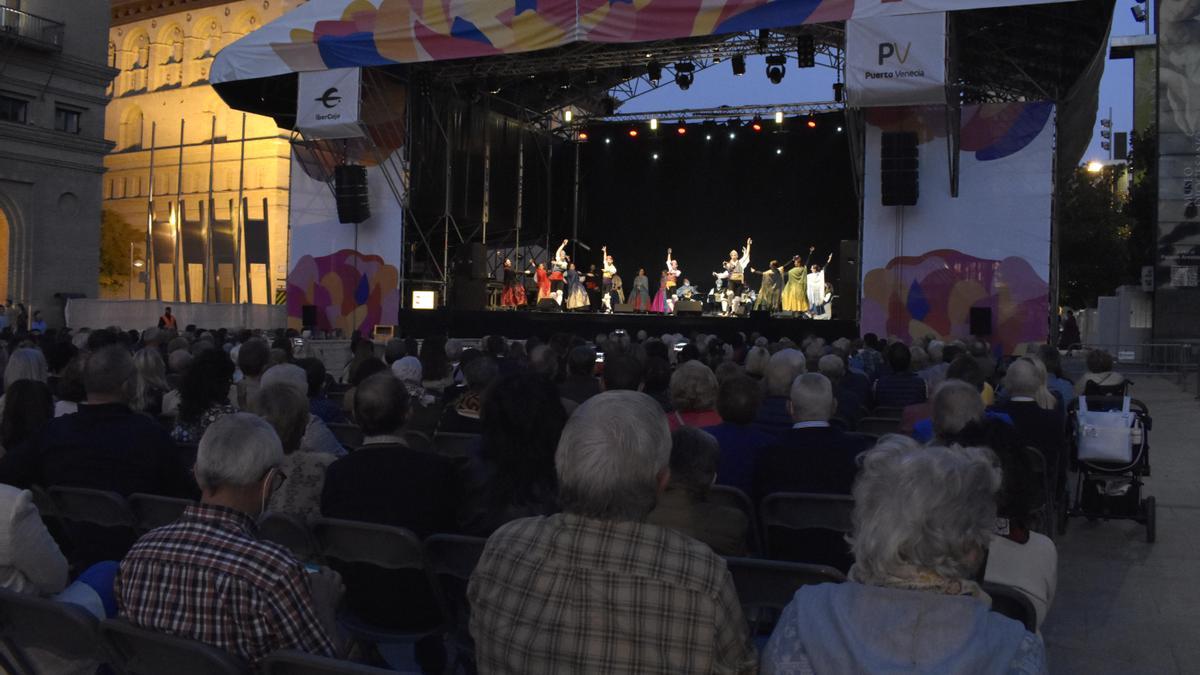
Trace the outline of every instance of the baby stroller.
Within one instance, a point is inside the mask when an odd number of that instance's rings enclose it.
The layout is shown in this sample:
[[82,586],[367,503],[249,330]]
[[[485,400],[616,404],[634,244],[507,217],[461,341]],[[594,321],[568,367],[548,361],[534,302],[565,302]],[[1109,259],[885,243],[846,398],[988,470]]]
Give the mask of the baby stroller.
[[1069,418],[1071,467],[1076,473],[1075,488],[1070,496],[1059,502],[1058,533],[1064,535],[1070,517],[1084,517],[1091,521],[1098,519],[1122,519],[1133,520],[1145,525],[1147,542],[1154,542],[1156,537],[1156,504],[1154,496],[1142,497],[1143,478],[1150,475],[1150,434],[1152,422],[1147,406],[1141,401],[1127,397],[1123,387],[1120,395],[1085,396],[1072,403],[1068,411]]

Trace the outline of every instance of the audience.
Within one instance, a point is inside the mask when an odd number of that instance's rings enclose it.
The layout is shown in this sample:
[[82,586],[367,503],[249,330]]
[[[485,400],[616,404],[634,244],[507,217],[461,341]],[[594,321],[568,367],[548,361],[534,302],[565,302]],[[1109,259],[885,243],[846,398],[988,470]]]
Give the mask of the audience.
[[0,420],[0,452],[10,448],[15,448],[36,436],[54,417],[54,401],[47,384],[36,380],[22,379],[16,381],[6,389],[6,400],[5,413]]
[[1061,355],[1056,347],[1047,344],[1039,346],[1036,352],[1036,357],[1044,366],[1048,374],[1047,385],[1050,390],[1058,395],[1059,400],[1065,412],[1075,398],[1074,385],[1064,377],[1061,360]]
[[661,411],[648,396],[634,391],[604,392],[584,402],[566,424],[555,457],[563,514],[514,520],[492,534],[467,588],[471,609],[470,628],[480,671],[494,674],[555,673],[585,670],[598,673],[750,673],[758,662],[726,563],[706,546],[678,532],[644,523],[669,479],[670,433]]
[[1042,641],[1018,622],[990,610],[990,599],[974,580],[987,552],[996,519],[995,494],[1001,479],[986,450],[974,448],[919,447],[900,436],[888,436],[865,457],[862,474],[855,485],[852,547],[856,561],[845,584],[803,585],[783,613],[763,653],[761,674],[814,673],[932,672],[941,673],[1044,673],[1047,669]]
[[236,357],[237,368],[241,373],[241,380],[237,382],[237,395],[236,406],[241,409],[248,409],[252,407],[254,399],[261,385],[261,376],[268,366],[271,356],[271,348],[267,341],[261,338],[251,338],[241,344]]
[[856,428],[865,411],[866,401],[861,396],[858,390],[847,381],[844,359],[835,354],[829,354],[820,358],[818,362],[818,371],[829,380],[833,389],[836,403],[834,416],[846,427],[850,429]]
[[419,355],[422,377],[420,385],[433,396],[440,397],[444,390],[454,386],[453,372],[447,354],[447,340],[445,336],[440,335],[428,336],[422,341]]
[[1029,357],[1023,357],[1010,364],[1004,379],[1004,387],[1008,397],[1007,401],[996,408],[1009,416],[1023,445],[1036,448],[1043,454],[1052,476],[1065,467],[1066,452],[1065,417],[1059,403],[1047,389],[1045,374],[1038,362]]
[[162,414],[163,398],[170,388],[166,379],[166,367],[161,355],[156,349],[144,348],[135,352],[134,359],[137,376],[136,388],[132,406],[135,411],[141,412],[154,416]]
[[679,364],[670,378],[670,394],[673,411],[666,414],[670,430],[683,426],[705,427],[720,424],[722,420],[715,408],[719,391],[719,385],[715,374],[705,365],[696,359]]
[[[234,372],[234,364],[222,350],[208,349],[195,357],[185,373],[179,388],[180,398],[176,423],[171,433],[171,438],[178,443],[197,444],[207,427],[222,416],[236,412],[238,408],[229,402],[229,394]],[[253,389],[257,393],[257,382]]]
[[346,416],[339,406],[328,398],[326,392],[326,383],[327,371],[323,362],[319,358],[309,358],[298,359],[295,364],[304,369],[307,383],[307,395],[310,413],[320,419],[326,424],[343,424],[348,422]]
[[188,506],[178,521],[142,536],[122,561],[115,586],[121,616],[136,626],[211,644],[255,665],[274,650],[292,649],[324,656],[334,656],[332,612],[339,580],[325,571],[311,574],[283,547],[257,539],[255,522],[264,502],[284,478],[279,470],[284,457],[279,438],[268,423],[248,413],[234,413],[215,421],[206,429],[199,446],[195,474],[201,489],[200,504]]
[[608,391],[620,390],[641,391],[645,385],[643,381],[645,370],[643,363],[633,356],[621,354],[610,357],[606,356],[601,383],[603,390]]
[[[343,456],[346,451],[321,419],[309,412],[306,423],[306,428],[300,443],[300,449],[327,454],[334,456]],[[303,397],[307,397],[308,387],[308,378],[306,372],[300,366],[289,363],[282,363],[271,367],[261,376],[260,389],[275,385],[283,385],[290,388]],[[257,407],[257,394],[254,409]]]
[[8,390],[17,380],[32,380],[48,384],[48,369],[46,361],[41,351],[33,348],[21,348],[16,350],[9,356],[4,369],[4,394],[0,394],[0,415],[3,415],[6,403]]
[[891,372],[881,375],[876,381],[874,387],[874,398],[877,406],[901,408],[913,404],[924,402],[929,397],[925,381],[910,369],[911,359],[910,349],[902,343],[896,342],[887,347],[887,361]]
[[752,425],[763,398],[762,385],[745,374],[721,382],[717,403],[717,410],[723,421],[717,425],[703,428],[717,440],[720,449],[716,479],[719,484],[734,487],[748,495],[753,493],[754,474],[761,454],[774,440],[772,436],[756,429]]
[[326,470],[338,457],[330,453],[316,451],[303,447],[302,442],[310,417],[306,398],[290,386],[278,383],[274,384],[264,383],[257,397],[256,412],[273,427],[280,439],[284,455],[279,469],[287,479],[273,491],[268,502],[268,510],[287,513],[309,520],[320,516],[320,503]]
[[790,428],[792,424],[791,414],[788,407],[791,387],[794,380],[806,372],[806,361],[802,353],[794,349],[783,349],[772,355],[768,363],[764,379],[766,387],[766,396],[761,405],[754,425],[756,429],[775,437]]
[[767,366],[771,356],[770,352],[765,348],[760,346],[756,346],[749,349],[746,354],[744,366],[745,370],[745,374],[757,381],[761,381],[765,376]]
[[465,390],[451,403],[444,407],[437,429],[439,433],[454,433],[477,434],[482,433],[481,418],[484,394],[499,375],[499,366],[492,357],[475,353],[478,355],[466,361],[462,367],[462,372],[466,385]]
[[591,347],[583,345],[572,348],[567,357],[567,375],[559,388],[562,397],[580,404],[600,392],[600,385],[595,375],[597,352]]
[[707,502],[709,491],[717,476],[718,458],[721,450],[715,438],[706,432],[694,427],[683,426],[673,431],[670,459],[670,479],[664,491],[659,495],[656,506],[645,522],[676,530],[708,545],[716,554],[743,556],[747,554],[746,534],[750,524],[744,512],[739,509]]
[[1119,394],[1123,395],[1127,389],[1129,382],[1123,375],[1113,370],[1113,358],[1107,351],[1100,349],[1091,349],[1086,356],[1086,365],[1087,371],[1075,385],[1075,396],[1083,396]]

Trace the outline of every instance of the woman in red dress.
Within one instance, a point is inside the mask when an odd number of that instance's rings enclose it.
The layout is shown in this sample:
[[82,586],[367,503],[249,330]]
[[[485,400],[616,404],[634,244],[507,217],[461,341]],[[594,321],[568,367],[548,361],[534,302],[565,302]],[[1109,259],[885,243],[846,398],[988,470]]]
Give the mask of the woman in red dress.
[[511,259],[505,259],[503,269],[503,280],[504,288],[501,298],[501,305],[504,307],[510,307],[514,308],[524,306],[527,302],[524,286],[523,277],[515,272]]
[[538,263],[535,273],[535,279],[538,289],[538,293],[537,300],[539,301],[546,299],[553,299],[553,294],[551,290],[552,286],[550,276],[547,272],[544,263]]

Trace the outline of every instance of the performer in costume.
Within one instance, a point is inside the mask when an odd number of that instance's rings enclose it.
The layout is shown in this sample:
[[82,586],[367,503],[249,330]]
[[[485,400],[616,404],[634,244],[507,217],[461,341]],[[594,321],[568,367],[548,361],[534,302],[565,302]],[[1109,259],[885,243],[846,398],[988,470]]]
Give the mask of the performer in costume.
[[[827,305],[827,295],[824,266],[812,264],[806,280],[807,284],[806,293],[810,316],[815,319],[831,319]],[[828,265],[832,260],[833,254],[831,251],[824,265]]]
[[697,292],[696,287],[690,283],[688,279],[684,278],[682,282],[675,291],[676,300],[692,300]]
[[787,264],[780,268],[777,260],[770,260],[768,269],[760,272],[751,268],[749,272],[762,275],[762,281],[754,309],[772,312],[780,311],[783,285],[783,277]]
[[600,278],[600,276],[595,264],[590,264],[587,273],[583,275],[583,283],[588,295],[590,308],[594,310],[599,310],[602,304]]
[[745,272],[749,265],[750,261],[750,254],[752,239],[748,237],[744,248],[740,256],[737,250],[731,250],[729,260],[722,264],[724,271],[728,273],[728,285],[733,291],[735,295],[740,295],[744,281]]
[[617,272],[613,256],[609,255],[607,251],[607,245],[602,246],[602,283],[601,288],[602,298],[608,298],[605,304],[606,312],[611,312],[611,304],[612,278]]
[[545,299],[553,299],[552,283],[548,274],[544,263],[538,263],[535,273],[535,278],[538,289],[537,299],[539,302]]
[[630,299],[633,311],[638,312],[645,312],[649,310],[651,305],[651,299],[649,293],[648,279],[643,268],[639,268],[637,276],[634,278],[632,292]]
[[553,296],[557,303],[562,305],[564,300],[565,274],[569,263],[569,259],[565,252],[565,248],[569,240],[565,239],[556,251],[555,255],[550,267],[550,278]]
[[611,291],[605,297],[609,299],[610,306],[609,311],[612,311],[611,306],[614,304],[625,304],[625,296],[622,279],[619,275],[615,274],[612,277]]
[[523,281],[524,272],[517,274],[510,259],[505,258],[503,266],[503,290],[501,298],[501,306],[514,308],[526,305],[527,301]]
[[567,286],[566,305],[566,310],[574,310],[587,308],[589,304],[587,293],[583,283],[582,278],[574,263],[570,263],[566,272],[565,277]]
[[682,273],[678,266],[678,262],[672,258],[672,249],[668,248],[666,266],[661,275],[660,286],[650,307],[650,312],[661,313],[670,313],[673,309],[674,300],[673,295],[673,289],[676,285],[676,280]]
[[799,313],[806,312],[809,308],[806,291],[807,273],[808,262],[815,248],[810,246],[808,257],[802,264],[799,255],[794,256],[792,260],[793,268],[787,272],[787,281],[782,293],[782,307],[785,312]]

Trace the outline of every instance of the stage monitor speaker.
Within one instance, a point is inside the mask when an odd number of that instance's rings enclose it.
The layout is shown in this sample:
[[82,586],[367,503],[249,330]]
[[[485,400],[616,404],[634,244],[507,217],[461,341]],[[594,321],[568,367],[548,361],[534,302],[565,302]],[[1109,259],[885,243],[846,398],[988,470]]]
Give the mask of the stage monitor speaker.
[[451,307],[457,310],[478,311],[486,310],[488,290],[486,280],[476,279],[456,278],[453,284],[451,298]]
[[677,316],[700,316],[703,310],[703,306],[701,302],[692,300],[680,300],[675,303],[675,312]]
[[768,310],[750,310],[749,318],[754,320],[771,319],[771,312]]
[[561,312],[561,307],[555,300],[547,298],[539,301],[538,302],[535,309],[540,312]]
[[455,274],[460,277],[464,277],[472,279],[486,279],[488,276],[486,247],[481,243],[473,242],[460,245],[457,251],[455,266]]
[[918,204],[919,194],[919,164],[918,135],[914,132],[883,132],[881,136],[881,182],[882,204],[886,206],[912,206]]
[[833,302],[833,318],[845,320],[855,320],[857,316],[857,311],[859,296],[859,283],[861,271],[859,257],[859,242],[855,240],[842,240],[840,244],[839,255],[835,260],[837,266],[836,275],[835,298]]
[[360,165],[339,165],[334,168],[334,190],[339,223],[362,223],[370,217],[370,209],[368,195],[367,171],[365,167]]
[[317,323],[317,305],[302,305],[302,327],[306,329],[316,328]]
[[990,336],[992,333],[992,309],[988,307],[972,307],[969,311],[969,324],[971,334],[975,336]]
[[616,304],[613,308],[614,313],[633,313],[634,311],[632,304]]

